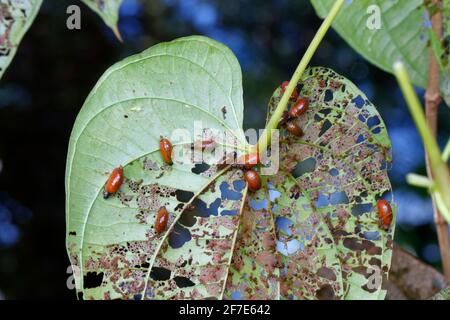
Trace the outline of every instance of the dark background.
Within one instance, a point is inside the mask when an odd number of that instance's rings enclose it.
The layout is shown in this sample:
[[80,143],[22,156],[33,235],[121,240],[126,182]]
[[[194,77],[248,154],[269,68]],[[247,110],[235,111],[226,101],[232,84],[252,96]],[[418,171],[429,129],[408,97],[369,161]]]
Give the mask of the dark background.
[[[143,50],[157,43],[192,34],[203,34],[225,43],[234,51],[242,65],[245,109],[245,128],[264,128],[267,102],[274,88],[289,78],[321,22],[308,0],[227,0],[153,0],[149,1],[125,0],[121,10],[120,27],[124,40],[123,44],[119,43],[98,16],[80,2],[61,0],[44,0],[43,6],[21,45],[15,58],[0,82],[0,298],[40,298],[75,299],[75,293],[66,288],[68,261],[65,248],[65,199],[64,180],[66,156],[69,136],[77,114],[91,89],[102,74],[109,66],[125,57]],[[312,64],[331,67],[357,84],[378,108],[387,125],[393,145],[394,163],[390,175],[398,208],[396,242],[423,260],[440,268],[440,259],[432,217],[432,207],[426,192],[408,186],[404,180],[407,172],[425,173],[422,145],[394,78],[368,63],[343,41],[334,31],[330,31],[313,59]],[[76,2],[82,9],[82,29],[71,31],[66,28],[66,8]],[[450,133],[450,109],[444,106],[440,110],[440,146],[444,144]],[[417,91],[422,96],[423,90]]]

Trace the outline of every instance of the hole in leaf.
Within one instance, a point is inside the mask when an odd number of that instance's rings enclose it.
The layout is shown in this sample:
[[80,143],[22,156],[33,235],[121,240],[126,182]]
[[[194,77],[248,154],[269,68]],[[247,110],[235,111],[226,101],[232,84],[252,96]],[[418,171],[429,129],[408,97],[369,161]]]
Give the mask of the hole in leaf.
[[221,212],[221,216],[236,216],[238,214],[238,210],[224,210]]
[[258,201],[254,199],[250,199],[250,205],[252,209],[257,210],[261,210],[263,209],[268,210],[268,203],[267,199],[264,199],[260,201]]
[[349,200],[345,192],[344,191],[340,191],[338,192],[332,193],[330,197],[330,202],[332,205],[343,204],[348,204],[349,202]]
[[102,283],[104,274],[103,272],[99,273],[93,272],[87,272],[87,273],[84,277],[84,287],[88,289],[90,288],[94,288],[100,286]]
[[326,119],[323,124],[320,133],[319,131],[319,136],[321,136],[328,130],[332,127],[332,123],[327,119]]
[[188,229],[185,228],[178,223],[176,223],[173,230],[169,235],[169,245],[173,248],[178,248],[182,247],[185,243],[191,240],[191,234]]
[[293,222],[289,219],[285,217],[277,217],[275,222],[277,230],[282,230],[285,234],[289,235],[293,235],[289,227],[293,225]]
[[203,162],[202,163],[196,164],[195,164],[194,168],[191,169],[192,172],[196,174],[200,174],[207,171],[210,167],[211,166]]
[[185,203],[190,201],[194,195],[194,193],[192,192],[181,190],[179,189],[175,191],[176,196],[177,200],[181,202],[185,202]]
[[365,102],[363,98],[359,95],[357,97],[352,100],[352,104],[353,103],[357,106],[355,107],[361,108],[363,107]]
[[367,124],[369,128],[370,129],[371,129],[375,126],[379,125],[381,123],[379,118],[378,116],[374,116],[367,119]]
[[151,270],[150,276],[153,280],[158,281],[163,281],[168,280],[170,279],[171,271],[165,268],[159,267],[153,267]]
[[333,168],[329,170],[330,175],[333,176],[337,176],[339,173],[339,171],[335,168]]
[[221,198],[224,200],[240,200],[242,196],[242,194],[231,189],[229,184],[225,181],[220,184]]
[[296,178],[306,173],[313,172],[315,169],[316,165],[316,161],[314,158],[310,157],[298,163],[294,169],[294,170],[292,173],[295,179]]
[[238,180],[233,182],[233,186],[236,191],[242,191],[245,187],[245,182],[242,180]]
[[372,204],[357,204],[353,206],[352,211],[352,215],[357,217],[362,215],[362,214],[370,212],[372,208]]
[[328,102],[332,100],[333,100],[333,92],[331,90],[327,89],[325,92],[324,102]]
[[364,232],[363,235],[365,239],[375,241],[380,239],[380,235],[379,232],[375,231],[371,232]]
[[190,280],[190,279],[186,277],[177,276],[173,278],[179,288],[181,288],[190,287],[195,285],[195,283]]

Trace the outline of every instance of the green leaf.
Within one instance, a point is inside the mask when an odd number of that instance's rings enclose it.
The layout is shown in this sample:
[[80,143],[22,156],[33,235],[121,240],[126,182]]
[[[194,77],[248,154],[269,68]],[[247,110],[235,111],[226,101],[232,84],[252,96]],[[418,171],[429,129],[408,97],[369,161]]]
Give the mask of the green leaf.
[[[405,64],[414,84],[425,88],[427,84],[428,52],[427,41],[427,31],[424,26],[425,9],[422,0],[400,1],[381,1],[360,0],[347,3],[334,21],[332,26],[349,44],[352,48],[378,67],[392,74],[392,66],[395,61],[401,61]],[[372,30],[365,25],[372,14],[367,9],[372,5],[377,5],[380,9],[381,28]],[[331,7],[333,0],[311,0],[318,15],[323,18]]]
[[[388,231],[380,230],[376,205],[378,198],[388,196],[391,189],[386,170],[391,158],[391,147],[385,126],[375,108],[353,83],[329,69],[321,68],[308,69],[299,85],[302,95],[310,99],[309,111],[295,121],[306,133],[301,139],[288,135],[283,128],[280,144],[280,171],[276,175],[267,177],[265,188],[255,195],[249,197],[243,215],[244,232],[238,240],[226,293],[226,297],[259,298],[273,298],[279,295],[284,299],[383,299],[386,292],[381,288],[381,280],[386,277],[390,267],[395,219]],[[273,112],[281,98],[280,89],[276,89],[269,105],[269,113]],[[268,219],[272,214],[276,228],[275,235]],[[260,227],[261,221],[255,212],[266,216],[264,226]],[[252,222],[245,223],[247,214],[254,218]],[[278,285],[275,281],[279,276],[281,280]]]
[[[392,74],[393,72],[392,66],[397,61],[403,62],[414,84],[423,88],[427,87],[429,52],[429,20],[423,0],[399,1],[385,1],[360,0],[348,2],[333,23],[333,27],[348,44],[356,51],[369,61],[380,68]],[[440,9],[444,18],[443,33],[443,39],[447,39],[450,33],[449,0],[445,0],[442,8],[429,8],[432,13]],[[329,12],[334,0],[310,0],[318,15],[323,18]],[[450,106],[450,77],[447,69],[442,70],[441,93],[448,106]],[[379,29],[368,27],[373,18],[379,18],[381,24]],[[379,15],[373,9],[374,5],[379,8]],[[448,54],[440,59],[448,61]]]
[[123,0],[106,0],[108,1],[100,0],[81,0],[89,7],[96,12],[113,31],[117,38],[122,42],[122,39],[118,27],[119,14],[119,10]]
[[43,0],[25,0],[21,1],[9,0],[0,0],[0,79],[11,62],[22,39],[34,20]]
[[[225,196],[217,197],[226,183],[236,189],[241,183],[233,170],[231,175],[219,179],[216,165],[207,170],[200,170],[191,161],[188,152],[183,152],[185,156],[176,161],[173,166],[164,165],[159,152],[160,135],[170,138],[175,129],[183,129],[188,133],[188,138],[171,139],[174,145],[174,155],[190,149],[191,143],[198,139],[195,121],[202,121],[202,127],[231,132],[240,147],[247,145],[242,130],[243,117],[241,70],[233,53],[220,43],[201,36],[182,38],[168,43],[161,43],[142,53],[128,58],[108,69],[88,97],[78,116],[72,132],[66,166],[66,223],[67,223],[67,247],[71,263],[80,276],[74,278],[79,292],[84,294],[84,298],[161,298],[172,293],[159,291],[149,272],[155,267],[171,270],[171,276],[176,278],[175,263],[188,260],[185,246],[179,250],[170,249],[170,231],[180,233],[177,221],[185,221],[182,214],[189,206],[188,204],[203,201],[205,207],[218,206],[228,213],[218,217],[225,225],[218,226],[218,232],[211,232],[211,237],[226,241],[226,245],[208,248],[222,258],[212,267],[223,268],[227,249],[231,256],[236,212],[229,213],[241,205],[242,188],[233,191],[236,193],[234,200],[228,200]],[[186,230],[193,237],[187,244],[193,250],[188,253],[202,260],[195,264],[196,278],[192,275],[191,282],[194,281],[197,290],[180,289],[178,294],[197,298],[209,293],[219,299],[222,293],[217,291],[217,283],[226,281],[223,277],[228,274],[223,270],[212,283],[212,277],[200,277],[210,265],[204,256],[205,239],[200,239],[200,232],[213,229],[214,217],[201,216],[205,224],[198,228],[191,224]],[[102,196],[103,187],[111,171],[120,165],[123,166],[126,180],[118,193],[105,201]],[[160,206],[166,206],[170,214],[170,223],[165,233],[155,234],[154,227],[155,216]],[[177,285],[172,277],[164,286]],[[192,279],[203,279],[203,287]],[[216,188],[215,192],[205,187]]]

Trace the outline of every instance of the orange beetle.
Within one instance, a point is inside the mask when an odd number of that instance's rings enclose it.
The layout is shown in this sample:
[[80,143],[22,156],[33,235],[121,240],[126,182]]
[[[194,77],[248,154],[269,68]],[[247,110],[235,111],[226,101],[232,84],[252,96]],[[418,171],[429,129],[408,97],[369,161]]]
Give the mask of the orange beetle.
[[299,99],[298,99],[296,103],[292,106],[289,112],[289,115],[294,118],[298,117],[303,114],[308,110],[309,102],[309,101],[307,98],[303,97]]
[[155,220],[155,230],[158,234],[165,230],[168,222],[168,213],[167,209],[164,206],[159,209],[159,210]]
[[392,222],[393,216],[392,209],[389,202],[387,200],[381,199],[377,202],[378,213],[381,223],[382,228],[386,230],[389,229],[390,226]]
[[124,179],[123,170],[122,166],[119,167],[114,169],[112,172],[105,185],[103,196],[106,200],[111,194],[115,193],[119,189],[122,184]]
[[169,140],[162,137],[160,139],[160,151],[163,159],[165,163],[171,165],[173,164],[172,157],[172,153],[173,147],[170,141]]
[[247,183],[248,187],[250,191],[256,191],[260,189],[261,187],[261,179],[258,173],[253,170],[249,170],[245,172],[244,177]]
[[286,128],[288,132],[295,136],[299,137],[303,136],[304,133],[302,129],[296,124],[292,121],[291,121],[287,123]]
[[[299,95],[298,96],[298,92],[296,88],[295,87],[291,95],[290,100],[291,101],[293,102],[297,100]],[[283,95],[286,89],[289,84],[289,81],[284,81],[281,86],[281,95]]]

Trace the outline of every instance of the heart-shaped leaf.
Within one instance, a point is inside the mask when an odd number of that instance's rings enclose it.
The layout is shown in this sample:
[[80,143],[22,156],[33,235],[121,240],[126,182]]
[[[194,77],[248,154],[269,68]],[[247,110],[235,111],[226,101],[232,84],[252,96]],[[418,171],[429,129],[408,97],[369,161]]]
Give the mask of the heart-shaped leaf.
[[94,11],[103,19],[107,26],[111,28],[119,40],[122,40],[118,27],[119,14],[119,10],[123,0],[81,0]]
[[[87,99],[77,118],[70,140],[66,171],[66,200],[67,246],[72,265],[81,276],[75,279],[78,290],[86,298],[162,298],[168,295],[197,297],[209,295],[220,298],[222,293],[217,289],[228,273],[223,269],[214,276],[208,276],[209,268],[224,268],[228,250],[230,257],[237,224],[234,217],[240,205],[243,191],[236,172],[219,180],[216,165],[206,170],[182,157],[171,166],[164,165],[159,150],[160,136],[170,137],[175,130],[185,130],[184,139],[174,141],[174,154],[183,153],[199,137],[194,124],[200,120],[203,127],[231,133],[238,147],[247,145],[242,130],[243,104],[240,66],[231,51],[221,44],[205,37],[194,36],[160,44],[118,63],[105,72]],[[120,165],[124,167],[125,183],[117,194],[105,201],[102,197],[103,187],[111,171]],[[189,255],[193,256],[189,285],[194,282],[195,288],[183,289],[188,281],[180,280],[179,291],[167,292],[157,288],[177,284],[175,277],[188,277],[174,270],[190,259]],[[160,234],[155,234],[154,223],[157,210],[164,205],[170,213],[168,230]],[[191,236],[192,240],[184,246],[173,245],[169,231]],[[162,282],[155,282],[158,276],[152,277],[153,267],[168,270],[170,276]],[[190,202],[200,210],[200,214],[186,213],[187,217],[180,216]],[[231,200],[226,194],[230,188],[235,192]],[[217,190],[204,190],[208,186]]]
[[[384,299],[385,292],[381,287],[382,279],[387,276],[390,265],[395,219],[388,231],[381,230],[378,222],[377,199],[388,193],[391,189],[386,170],[391,158],[390,143],[385,126],[375,108],[353,83],[329,69],[313,68],[306,71],[300,84],[301,96],[308,97],[310,103],[309,110],[295,121],[306,133],[300,138],[284,133],[280,143],[280,170],[276,175],[267,177],[265,187],[255,195],[249,197],[243,213],[242,232],[239,236],[227,287],[226,298],[274,298],[278,296],[285,299]],[[269,114],[275,109],[281,97],[281,91],[277,88],[269,104]],[[253,217],[248,222],[246,216]]]
[[43,0],[0,0],[0,79],[12,60],[22,39],[34,20]]
[[[427,87],[429,52],[429,31],[430,25],[423,0],[392,1],[353,0],[348,3],[334,21],[332,26],[345,40],[351,47],[375,65],[389,73],[393,73],[392,65],[397,61],[402,61],[407,69],[413,83],[423,88]],[[310,0],[318,15],[322,17],[326,16],[334,2],[333,0]],[[442,96],[447,98],[450,93],[450,87],[447,70],[442,70],[443,80],[441,84]],[[443,5],[443,16],[448,16],[448,5]],[[448,33],[448,22],[444,26],[444,32]]]

